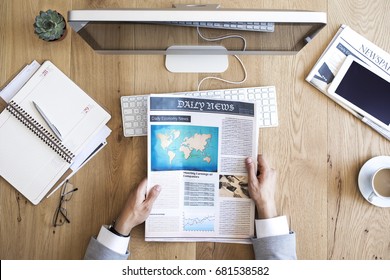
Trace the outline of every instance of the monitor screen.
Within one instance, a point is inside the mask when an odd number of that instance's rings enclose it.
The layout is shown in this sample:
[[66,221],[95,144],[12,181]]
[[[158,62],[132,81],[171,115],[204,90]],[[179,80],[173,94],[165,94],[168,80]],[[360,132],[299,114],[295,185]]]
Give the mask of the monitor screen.
[[[96,51],[103,53],[139,53],[166,54],[166,50],[172,45],[198,46],[219,45],[227,49],[227,54],[295,54],[311,41],[314,37],[326,24],[326,13],[321,12],[282,10],[215,9],[184,9],[173,8],[169,9],[132,9],[110,10],[77,10],[69,11],[68,18],[69,25]],[[225,38],[221,41],[217,38]]]

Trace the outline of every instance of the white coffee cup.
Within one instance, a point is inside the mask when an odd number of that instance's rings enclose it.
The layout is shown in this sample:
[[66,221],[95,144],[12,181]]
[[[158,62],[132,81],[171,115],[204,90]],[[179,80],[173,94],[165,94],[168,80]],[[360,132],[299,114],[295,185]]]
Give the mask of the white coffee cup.
[[371,179],[372,191],[368,198],[368,199],[371,203],[372,201],[375,196],[380,198],[383,199],[390,200],[390,167],[382,167],[374,172]]

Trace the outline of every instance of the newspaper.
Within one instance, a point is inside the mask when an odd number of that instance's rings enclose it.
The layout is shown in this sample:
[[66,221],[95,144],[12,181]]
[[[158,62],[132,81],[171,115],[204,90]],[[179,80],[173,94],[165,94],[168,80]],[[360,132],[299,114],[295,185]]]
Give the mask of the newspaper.
[[249,197],[245,164],[245,158],[249,156],[256,158],[257,154],[258,134],[255,103],[223,100],[183,97],[161,94],[149,96],[148,114],[148,190],[158,183],[162,189],[145,224],[145,241],[180,241],[189,242],[200,241],[242,243],[251,243],[250,238],[254,236],[255,204]]
[[342,25],[313,68],[305,80],[327,95],[327,90],[330,84],[348,55],[351,55],[359,59],[365,63],[378,69],[385,74],[390,77],[390,54],[383,50],[356,32],[346,25]]
[[317,62],[306,78],[306,81],[315,87],[334,101],[362,120],[365,123],[370,126],[384,137],[390,140],[390,131],[385,130],[374,123],[369,121],[364,118],[363,119],[349,108],[339,102],[329,94],[327,91],[330,85],[347,56],[351,55],[383,73],[386,77],[390,78],[390,54],[385,51],[353,30],[349,27],[345,25],[342,25]]

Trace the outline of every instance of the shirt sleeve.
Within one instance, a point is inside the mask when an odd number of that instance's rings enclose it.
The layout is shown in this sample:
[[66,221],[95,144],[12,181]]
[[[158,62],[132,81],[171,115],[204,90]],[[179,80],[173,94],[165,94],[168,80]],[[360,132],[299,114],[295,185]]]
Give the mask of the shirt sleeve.
[[289,234],[289,228],[286,216],[278,216],[278,217],[267,219],[263,219],[255,220],[256,234],[257,238],[263,238],[273,236],[284,235]]
[[[261,238],[280,235],[289,234],[289,230],[286,216],[274,217],[276,218],[266,219],[255,220],[256,234],[257,238]],[[130,241],[130,237],[121,237],[115,234],[108,230],[108,226],[102,226],[96,240],[108,248],[118,253],[122,254],[126,253]]]
[[99,242],[103,245],[112,250],[120,254],[124,254],[127,253],[128,246],[130,241],[130,237],[122,237],[115,234],[108,230],[108,226],[104,225],[101,228],[99,233],[96,239]]

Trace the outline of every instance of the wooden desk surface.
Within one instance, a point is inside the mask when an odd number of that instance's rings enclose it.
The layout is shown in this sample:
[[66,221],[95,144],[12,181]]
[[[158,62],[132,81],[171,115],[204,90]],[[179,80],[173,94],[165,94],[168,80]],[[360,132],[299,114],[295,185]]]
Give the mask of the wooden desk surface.
[[[390,155],[390,143],[303,80],[341,24],[345,23],[384,49],[390,52],[390,12],[388,0],[367,1],[307,0],[264,1],[220,1],[224,7],[283,8],[323,11],[328,12],[328,25],[309,45],[296,56],[241,56],[250,76],[243,86],[276,85],[280,124],[277,128],[264,129],[260,131],[259,149],[278,172],[277,202],[281,214],[287,215],[291,228],[297,233],[297,254],[300,259],[390,259],[390,208],[384,209],[373,206],[366,202],[358,190],[357,179],[360,168],[370,158],[379,155]],[[97,234],[102,224],[110,223],[118,214],[128,194],[146,174],[146,137],[123,138],[119,100],[120,96],[156,92],[195,90],[197,83],[203,76],[195,74],[172,74],[164,69],[164,56],[98,55],[71,29],[64,40],[52,43],[41,42],[33,33],[33,21],[39,11],[51,8],[64,14],[73,9],[136,6],[143,7],[159,5],[168,7],[173,3],[189,1],[120,1],[48,1],[0,0],[0,85],[4,84],[26,64],[35,59],[39,62],[49,59],[101,104],[110,110],[113,119],[108,124],[112,131],[108,145],[70,180],[80,189],[67,205],[71,223],[57,228],[51,226],[52,217],[59,200],[59,192],[37,206],[30,204],[4,180],[0,178],[0,259],[81,259],[91,236]],[[248,245],[208,243],[148,243],[143,241],[144,226],[140,225],[132,232],[131,259],[253,259],[252,247]],[[228,79],[239,79],[242,72],[239,65],[232,59],[229,69],[221,76]],[[229,86],[210,80],[203,87],[216,88]],[[192,1],[202,3],[207,1]]]

